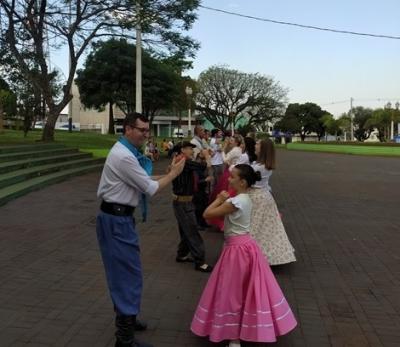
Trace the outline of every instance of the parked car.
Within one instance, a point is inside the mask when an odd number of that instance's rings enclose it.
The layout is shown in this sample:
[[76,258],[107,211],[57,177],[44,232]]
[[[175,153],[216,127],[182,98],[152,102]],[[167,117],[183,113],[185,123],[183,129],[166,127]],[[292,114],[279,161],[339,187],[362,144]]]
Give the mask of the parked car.
[[[69,125],[67,124],[63,124],[58,126],[56,125],[55,129],[58,130],[67,130],[68,132],[69,128]],[[73,131],[77,131],[79,130],[73,123],[72,125],[72,129]]]
[[35,123],[34,128],[35,129],[43,129],[44,123],[41,121],[39,121]]
[[182,129],[181,129],[175,128],[177,129],[174,129],[173,133],[173,137],[182,138],[184,137],[184,135],[182,131]]

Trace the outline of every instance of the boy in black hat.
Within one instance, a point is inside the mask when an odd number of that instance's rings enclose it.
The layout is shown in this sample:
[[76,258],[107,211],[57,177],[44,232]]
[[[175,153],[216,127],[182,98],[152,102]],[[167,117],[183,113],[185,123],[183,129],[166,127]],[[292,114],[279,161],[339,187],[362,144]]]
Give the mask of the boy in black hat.
[[178,223],[180,236],[181,239],[178,248],[176,262],[194,262],[196,270],[203,272],[212,272],[212,267],[205,263],[205,256],[204,243],[198,229],[195,212],[195,208],[193,204],[193,195],[197,188],[197,179],[196,170],[204,170],[210,165],[209,154],[207,150],[203,151],[208,163],[200,163],[192,160],[193,154],[193,150],[196,146],[188,141],[184,141],[174,146],[174,152],[179,156],[183,156],[186,161],[182,173],[173,180],[173,208]]

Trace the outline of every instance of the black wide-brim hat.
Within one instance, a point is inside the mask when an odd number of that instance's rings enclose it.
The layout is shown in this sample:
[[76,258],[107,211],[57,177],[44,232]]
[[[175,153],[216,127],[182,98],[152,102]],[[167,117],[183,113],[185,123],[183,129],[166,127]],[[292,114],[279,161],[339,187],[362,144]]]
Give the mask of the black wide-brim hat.
[[195,148],[197,146],[188,141],[180,141],[182,142],[178,142],[173,148],[173,152],[180,153],[182,148],[190,147]]

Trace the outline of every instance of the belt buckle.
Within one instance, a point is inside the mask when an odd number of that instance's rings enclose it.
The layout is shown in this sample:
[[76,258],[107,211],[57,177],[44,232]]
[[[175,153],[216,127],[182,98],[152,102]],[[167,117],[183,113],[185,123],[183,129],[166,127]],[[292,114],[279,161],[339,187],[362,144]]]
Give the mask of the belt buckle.
[[115,214],[121,216],[123,216],[126,212],[126,210],[124,206],[113,205],[113,209]]

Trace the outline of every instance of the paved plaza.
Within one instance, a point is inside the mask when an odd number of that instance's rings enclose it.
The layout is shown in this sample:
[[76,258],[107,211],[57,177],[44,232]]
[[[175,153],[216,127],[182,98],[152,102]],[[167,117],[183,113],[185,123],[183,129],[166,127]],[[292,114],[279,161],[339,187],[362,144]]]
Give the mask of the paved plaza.
[[[400,158],[367,157],[278,150],[278,169],[271,178],[271,185],[288,234],[296,250],[297,263],[274,268],[275,274],[299,322],[299,326],[290,334],[279,339],[275,346],[400,346]],[[95,197],[100,174],[96,173],[75,178],[30,194],[13,201],[0,208],[0,347],[20,347],[24,346],[113,347],[113,311],[107,290],[95,233],[95,217],[100,203]],[[208,275],[193,270],[192,265],[175,263],[175,254],[178,238],[177,227],[171,204],[171,189],[167,188],[151,201],[149,222],[139,225],[145,281],[141,315],[149,324],[148,332],[138,333],[138,337],[159,347],[225,346],[222,344],[212,344],[191,334],[189,327],[195,307]],[[207,262],[216,263],[223,242],[222,234],[205,230],[203,234],[206,244]],[[166,160],[156,163],[156,172],[162,172],[167,164]]]

